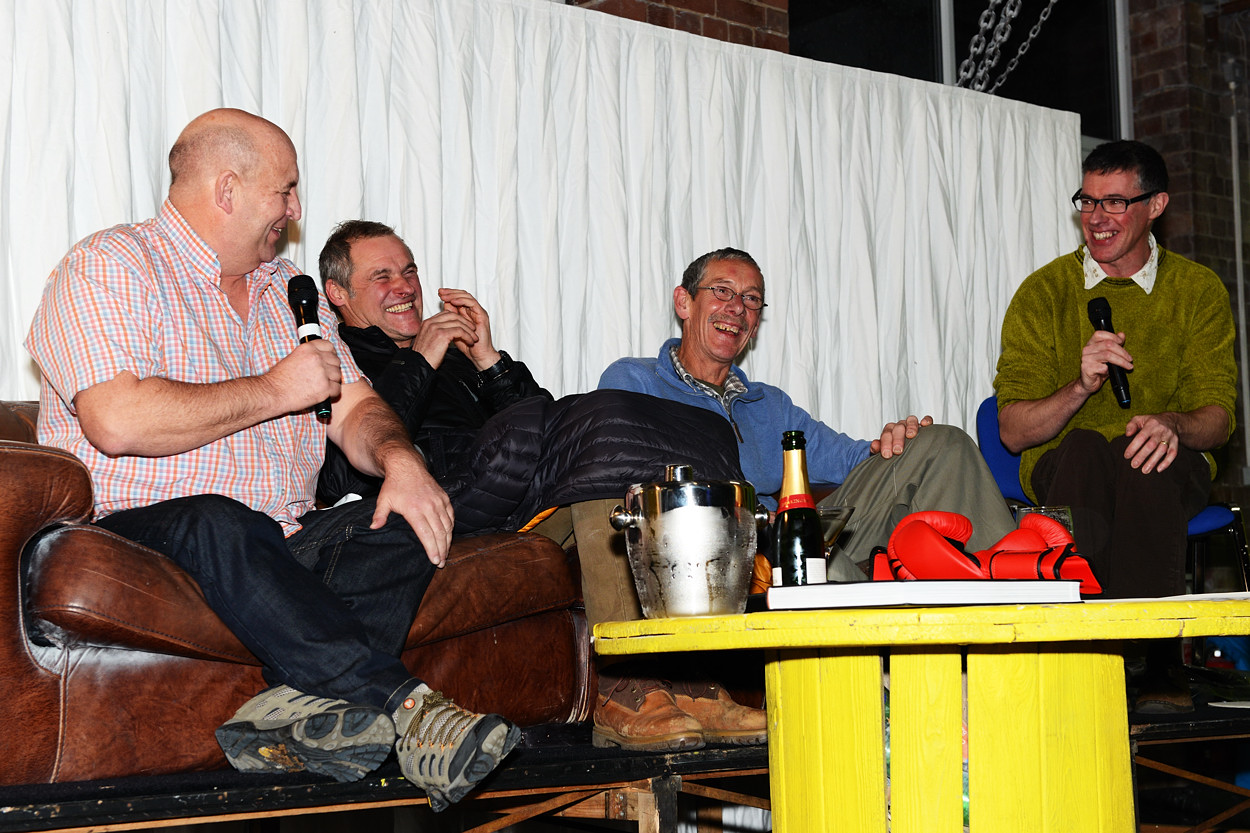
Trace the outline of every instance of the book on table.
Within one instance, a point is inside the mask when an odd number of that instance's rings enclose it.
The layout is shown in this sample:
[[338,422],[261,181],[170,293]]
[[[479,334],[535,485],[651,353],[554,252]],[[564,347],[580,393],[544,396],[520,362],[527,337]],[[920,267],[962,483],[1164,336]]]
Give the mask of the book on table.
[[766,602],[769,609],[806,609],[890,606],[935,606],[1081,602],[1078,580],[985,579],[981,580],[917,580],[811,584],[796,586],[772,586],[766,592]]

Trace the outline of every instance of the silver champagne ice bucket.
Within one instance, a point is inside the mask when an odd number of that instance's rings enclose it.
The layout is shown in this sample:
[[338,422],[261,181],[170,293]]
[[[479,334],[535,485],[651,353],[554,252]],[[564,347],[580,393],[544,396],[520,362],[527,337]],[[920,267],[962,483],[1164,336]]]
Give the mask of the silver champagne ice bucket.
[[632,485],[626,493],[624,505],[615,507],[608,517],[613,527],[626,533],[627,553],[644,616],[652,618],[743,613],[747,602],[758,532],[768,520],[767,510],[757,503],[753,485],[738,481],[696,481],[690,466],[668,466],[663,482]]

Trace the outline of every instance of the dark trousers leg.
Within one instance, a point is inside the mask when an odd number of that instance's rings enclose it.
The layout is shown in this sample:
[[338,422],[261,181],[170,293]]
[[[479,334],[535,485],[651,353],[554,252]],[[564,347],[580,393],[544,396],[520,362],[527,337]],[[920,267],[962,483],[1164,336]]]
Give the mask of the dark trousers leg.
[[394,695],[408,690],[416,681],[396,657],[434,569],[403,519],[396,516],[380,530],[368,530],[373,502],[365,501],[305,516],[303,528],[286,540],[278,523],[230,498],[210,495],[182,498],[113,514],[98,521],[98,525],[167,555],[198,582],[209,605],[263,664],[270,684],[285,683],[303,691],[383,708]]
[[1188,519],[1204,507],[1210,488],[1210,471],[1203,455],[1183,448],[1165,471],[1146,474],[1132,467],[1123,454],[1131,439],[1122,436],[1109,441],[1095,431],[1081,429],[1070,432],[1060,444],[1040,458],[1032,475],[1032,485],[1042,503],[1071,506],[1077,548],[1089,561],[1104,590],[1102,598],[1156,597],[1183,593]]

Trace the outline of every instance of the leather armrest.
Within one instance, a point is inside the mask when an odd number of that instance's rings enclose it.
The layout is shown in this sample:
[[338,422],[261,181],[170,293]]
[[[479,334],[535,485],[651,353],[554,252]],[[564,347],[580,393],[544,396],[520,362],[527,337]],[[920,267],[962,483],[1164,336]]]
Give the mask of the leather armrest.
[[409,647],[451,639],[504,622],[524,618],[541,612],[581,605],[580,585],[568,553],[552,540],[536,533],[496,533],[453,539],[447,566],[436,572],[425,595],[407,640]]
[[249,664],[260,664],[208,606],[196,581],[166,557],[99,527],[74,525],[63,527],[41,537],[32,552],[29,579],[31,590],[29,609],[41,634],[52,642],[65,645],[116,646],[155,653]]
[[28,538],[41,529],[58,524],[88,521],[92,510],[92,490],[90,478],[84,465],[73,455],[58,449],[26,443],[0,440],[0,492],[5,504],[0,517],[0,552],[12,545],[19,552]]

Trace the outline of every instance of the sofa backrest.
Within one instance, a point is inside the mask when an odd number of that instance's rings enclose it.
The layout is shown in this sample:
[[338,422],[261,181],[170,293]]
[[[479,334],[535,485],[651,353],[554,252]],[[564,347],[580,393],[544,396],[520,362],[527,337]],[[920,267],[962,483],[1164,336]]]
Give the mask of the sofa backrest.
[[36,422],[38,410],[38,403],[29,401],[0,401],[0,440],[8,440],[32,443],[36,442]]

